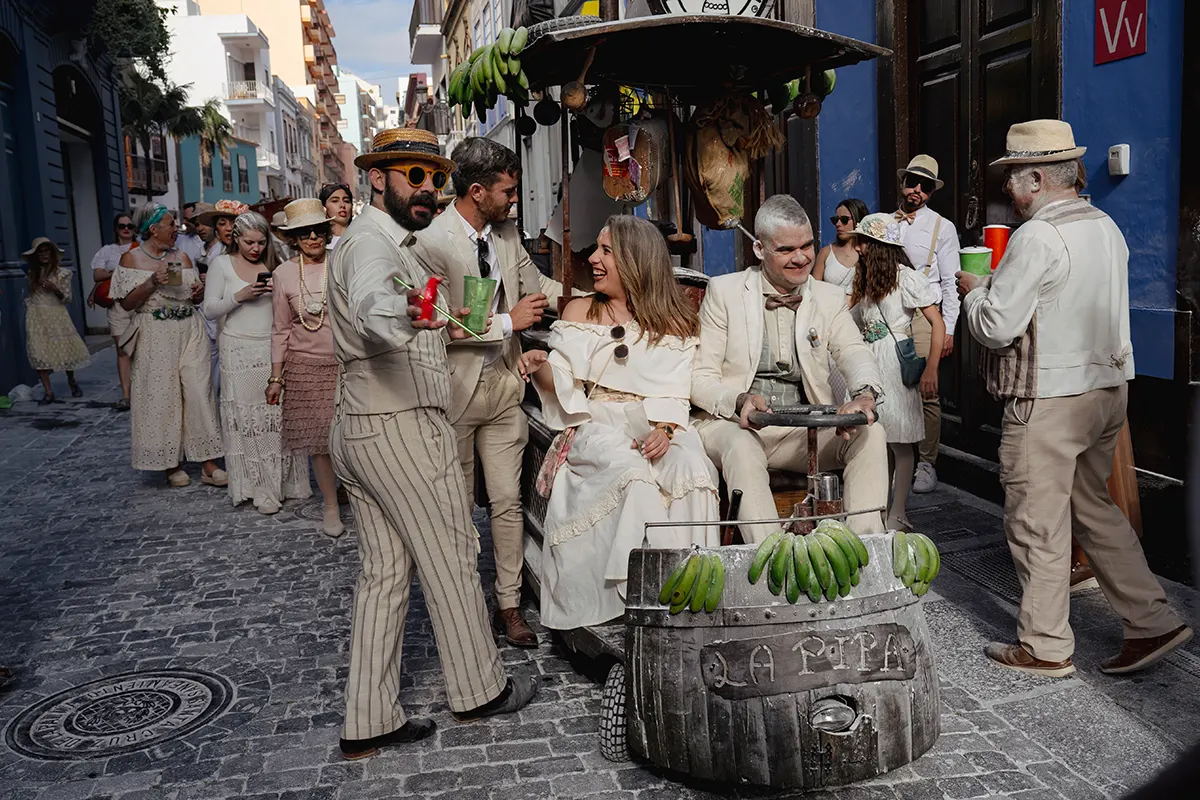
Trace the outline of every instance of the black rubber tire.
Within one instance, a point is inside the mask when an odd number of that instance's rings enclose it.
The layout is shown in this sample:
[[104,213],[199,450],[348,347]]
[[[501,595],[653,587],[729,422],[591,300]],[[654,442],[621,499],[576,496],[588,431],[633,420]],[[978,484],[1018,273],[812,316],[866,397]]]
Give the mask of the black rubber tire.
[[630,756],[627,746],[625,668],[622,663],[616,663],[609,670],[602,692],[601,708],[599,726],[600,751],[603,757],[609,761],[617,763],[624,763],[630,761]]
[[588,15],[574,15],[563,17],[556,17],[527,27],[528,35],[525,48],[527,48],[544,35],[548,33],[601,22],[599,17]]

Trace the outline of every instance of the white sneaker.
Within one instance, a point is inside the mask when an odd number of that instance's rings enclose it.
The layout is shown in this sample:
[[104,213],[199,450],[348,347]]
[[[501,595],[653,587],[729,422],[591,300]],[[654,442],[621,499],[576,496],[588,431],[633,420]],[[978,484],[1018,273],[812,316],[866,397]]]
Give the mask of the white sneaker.
[[938,484],[937,474],[933,466],[926,462],[920,462],[916,468],[912,488],[915,493],[929,493],[935,490]]

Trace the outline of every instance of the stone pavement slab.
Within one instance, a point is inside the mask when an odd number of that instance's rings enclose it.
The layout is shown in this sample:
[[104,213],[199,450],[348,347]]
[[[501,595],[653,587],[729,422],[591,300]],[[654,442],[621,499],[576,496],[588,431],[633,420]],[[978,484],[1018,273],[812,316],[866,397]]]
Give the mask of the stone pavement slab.
[[[361,762],[342,762],[338,753],[351,598],[358,567],[351,519],[349,535],[335,542],[321,535],[319,502],[290,503],[273,518],[231,506],[224,491],[200,485],[168,490],[159,477],[128,468],[129,416],[107,408],[118,396],[111,348],[79,374],[86,397],[43,407],[23,403],[0,415],[0,605],[0,661],[20,671],[19,681],[0,693],[0,800],[226,800],[360,800],[374,798],[673,800],[728,797],[893,800],[900,798],[1115,798],[1149,778],[1200,736],[1200,643],[1193,643],[1154,670],[1129,680],[1100,675],[1097,662],[1120,645],[1120,626],[1098,592],[1072,600],[1079,672],[1070,679],[1050,680],[1001,671],[982,660],[983,643],[1013,635],[1017,596],[996,507],[949,488],[914,498],[913,521],[939,543],[947,566],[925,603],[943,697],[942,735],[930,753],[912,764],[854,786],[804,794],[704,784],[635,763],[613,764],[600,757],[596,733],[603,670],[544,634],[534,606],[527,611],[543,642],[536,650],[501,649],[509,669],[535,671],[542,679],[539,698],[514,718],[459,725],[448,714],[428,613],[417,586],[408,622],[401,699],[409,713],[432,715],[440,730],[429,740]],[[46,761],[30,755],[30,738],[87,749],[92,758]],[[22,728],[22,714],[40,703],[55,705],[74,727]],[[1175,606],[1195,625],[1200,601],[1189,587],[1166,585]],[[486,517],[476,511],[485,544],[479,565],[486,589],[494,579]],[[139,750],[138,736],[156,737],[152,748]]]

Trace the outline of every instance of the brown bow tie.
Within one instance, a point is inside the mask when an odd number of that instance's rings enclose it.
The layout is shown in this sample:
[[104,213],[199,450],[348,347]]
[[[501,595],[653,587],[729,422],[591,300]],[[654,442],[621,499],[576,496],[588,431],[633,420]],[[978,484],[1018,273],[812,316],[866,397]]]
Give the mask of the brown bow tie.
[[772,294],[766,296],[765,307],[768,310],[774,310],[782,307],[786,307],[794,311],[801,305],[803,298],[803,294],[797,293],[788,295]]
[[915,223],[915,212],[907,213],[902,210],[897,210],[895,213],[895,218],[899,221],[906,221],[911,225]]

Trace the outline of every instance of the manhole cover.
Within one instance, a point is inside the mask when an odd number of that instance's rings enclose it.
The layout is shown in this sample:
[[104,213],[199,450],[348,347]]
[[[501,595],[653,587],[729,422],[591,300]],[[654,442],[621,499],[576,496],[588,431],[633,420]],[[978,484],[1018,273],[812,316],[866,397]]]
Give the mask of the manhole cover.
[[[294,512],[297,518],[305,519],[319,523],[323,523],[323,501],[319,496],[297,507]],[[348,506],[341,506],[341,520],[348,530],[352,528],[354,518]]]
[[6,739],[12,749],[35,758],[55,760],[80,760],[104,758],[150,748],[183,737],[212,721],[228,708],[234,697],[234,688],[224,677],[197,670],[168,669],[124,674],[100,679],[53,695],[22,712],[7,729]]

